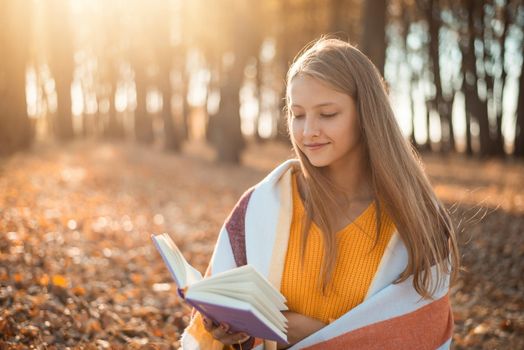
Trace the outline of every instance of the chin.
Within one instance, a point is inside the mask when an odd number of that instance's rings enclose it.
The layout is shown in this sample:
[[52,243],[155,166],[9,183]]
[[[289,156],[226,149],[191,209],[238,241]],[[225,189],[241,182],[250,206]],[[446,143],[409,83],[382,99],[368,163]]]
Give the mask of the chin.
[[315,167],[319,168],[328,166],[331,162],[327,160],[321,159],[313,159],[308,157],[308,159],[311,165],[312,165]]

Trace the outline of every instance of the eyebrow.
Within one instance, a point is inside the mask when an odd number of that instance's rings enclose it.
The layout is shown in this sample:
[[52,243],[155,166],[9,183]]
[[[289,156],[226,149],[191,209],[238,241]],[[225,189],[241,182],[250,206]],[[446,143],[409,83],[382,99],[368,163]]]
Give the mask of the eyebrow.
[[[332,102],[326,102],[324,103],[318,104],[312,107],[315,108],[331,105],[333,105],[336,103]],[[300,105],[296,104],[292,104],[291,107],[297,107],[304,108]]]

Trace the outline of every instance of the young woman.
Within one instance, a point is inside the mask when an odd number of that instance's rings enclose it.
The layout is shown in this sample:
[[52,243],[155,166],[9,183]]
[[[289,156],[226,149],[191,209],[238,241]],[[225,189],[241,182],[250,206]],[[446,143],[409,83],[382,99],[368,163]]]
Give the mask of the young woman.
[[436,197],[417,157],[402,135],[396,122],[380,75],[371,62],[355,47],[340,40],[322,38],[302,52],[289,69],[286,90],[289,133],[297,158],[281,164],[262,181],[244,194],[223,226],[207,274],[216,273],[248,263],[256,267],[287,298],[288,344],[278,344],[251,337],[247,334],[230,332],[228,325],[216,325],[196,313],[182,338],[182,348],[187,349],[221,349],[225,348],[260,349],[446,349],[450,347],[453,323],[448,293],[450,278],[454,277],[459,265],[459,256],[454,229],[445,207]]

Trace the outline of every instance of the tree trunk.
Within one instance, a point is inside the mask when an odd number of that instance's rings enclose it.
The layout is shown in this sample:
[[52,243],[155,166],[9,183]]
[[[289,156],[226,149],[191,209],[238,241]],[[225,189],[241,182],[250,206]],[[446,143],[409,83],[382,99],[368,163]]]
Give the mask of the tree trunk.
[[426,143],[424,149],[425,150],[430,152],[432,149],[430,133],[431,122],[431,110],[433,109],[431,101],[426,101],[426,124],[427,136]]
[[478,82],[478,77],[476,67],[476,60],[474,48],[475,36],[476,36],[475,27],[475,0],[468,0],[467,4],[468,28],[467,48],[462,47],[463,55],[464,79],[463,86],[466,102],[466,113],[477,120],[479,128],[480,157],[489,155],[490,146],[491,142],[487,109],[487,102],[480,99],[477,86]]
[[258,56],[262,39],[262,29],[258,26],[249,22],[253,19],[252,14],[261,13],[260,1],[250,1],[251,6],[240,6],[230,13],[232,26],[229,34],[231,39],[230,46],[221,54],[232,53],[234,62],[221,70],[220,83],[220,100],[218,113],[213,117],[215,130],[210,130],[214,135],[213,144],[217,152],[218,160],[223,162],[236,163],[240,162],[240,155],[245,146],[245,142],[241,131],[240,102],[239,92],[244,80],[244,70],[249,59]]
[[[307,33],[308,38],[315,38],[318,34],[318,29],[319,17],[318,15],[319,11],[318,6],[319,8],[319,2],[316,0],[307,0],[304,5],[305,11],[305,23],[307,23],[304,29],[304,33]],[[321,2],[320,6],[322,6]]]
[[439,36],[441,25],[441,21],[440,17],[441,11],[438,0],[429,0],[425,9],[429,30],[429,46],[430,60],[433,76],[433,81],[435,88],[434,107],[439,115],[441,131],[440,151],[444,153],[451,151],[455,151],[455,143],[452,122],[452,107],[453,99],[445,98],[443,93],[440,68],[440,51]]
[[116,139],[121,139],[124,135],[124,131],[122,123],[118,116],[115,104],[115,100],[117,88],[118,80],[118,76],[116,64],[112,59],[109,63],[109,80],[110,88],[109,97],[110,101],[109,102],[108,121],[104,131],[105,136],[109,138]]
[[449,144],[449,150],[453,152],[457,151],[456,150],[456,145],[454,133],[454,129],[452,117],[452,111],[456,93],[457,92],[453,91],[452,94],[451,98],[446,100],[445,101],[444,107],[442,112],[447,123],[449,139],[448,138]]
[[48,20],[47,25],[49,29],[49,42],[51,43],[50,62],[50,66],[55,82],[55,88],[57,96],[57,106],[56,117],[53,124],[56,135],[59,140],[65,141],[74,138],[74,133],[72,119],[71,85],[73,80],[74,62],[73,58],[74,52],[72,40],[72,30],[69,5],[59,0],[50,0],[48,6]]
[[[164,148],[169,151],[179,152],[182,144],[182,134],[180,125],[176,123],[172,111],[172,102],[173,90],[170,77],[171,73],[171,52],[165,47],[158,50],[159,54],[160,70],[160,87],[162,95],[162,109],[161,114],[163,122],[164,140]],[[165,31],[166,42],[169,42],[168,37],[169,32],[167,27]],[[180,51],[179,54],[185,57]]]
[[180,112],[181,114],[181,137],[185,140],[189,139],[191,109],[188,100],[188,95],[189,77],[185,69],[182,69],[181,74],[181,79],[180,94],[182,101],[182,108]]
[[[497,111],[494,113],[495,121],[490,121],[488,108],[489,100],[497,107],[498,103],[495,88],[496,76],[493,68],[488,70],[487,65],[495,65],[493,54],[491,49],[494,44],[494,31],[488,24],[494,19],[495,15],[486,12],[486,6],[496,6],[492,1],[488,1],[481,5],[480,6],[480,20],[480,39],[483,43],[483,47],[481,60],[482,64],[482,73],[486,86],[486,96],[484,106],[486,109],[486,113],[488,116],[489,140],[487,147],[487,155],[493,156],[496,155],[500,155],[497,144],[499,133],[501,137],[501,133],[498,129],[497,116]],[[501,142],[500,146],[503,154],[503,146]],[[502,53],[504,50],[503,46],[500,48]],[[489,16],[486,21],[486,15]]]
[[[464,95],[465,103],[465,136],[466,140],[465,151],[466,155],[471,156],[473,155],[472,141],[471,128],[471,122],[474,117],[474,112],[475,108],[473,104],[475,99],[473,95],[475,92],[470,90],[473,88],[465,80],[470,79],[464,66],[465,62],[465,59],[463,59],[462,73],[463,77],[462,91]],[[462,50],[464,58],[464,54],[466,49]]]
[[420,145],[418,145],[418,144],[415,137],[415,100],[412,93],[412,89],[414,85],[414,80],[413,75],[409,81],[409,97],[410,103],[411,125],[410,143],[417,149],[420,149]]
[[28,17],[30,13],[29,9],[31,1],[24,0],[5,1],[0,4],[0,22],[2,26],[0,33],[0,51],[4,54],[0,54],[0,156],[9,155],[17,151],[27,149],[33,141],[33,133],[27,113],[25,86],[25,78],[28,49],[29,30],[26,25],[33,22]]
[[[415,135],[415,99],[413,95],[413,89],[416,84],[418,78],[418,74],[416,74],[412,66],[408,64],[407,67],[409,71],[408,88],[409,104],[411,119],[410,117],[411,131],[409,138],[410,142],[415,149],[421,150],[421,146],[417,143]],[[408,37],[410,30],[410,24],[412,21],[412,17],[411,10],[406,3],[402,2],[401,4],[402,8],[401,7],[402,14],[400,18],[402,42],[405,56],[407,61],[409,61],[410,49],[408,43]]]
[[[172,100],[174,93],[171,81],[171,73],[176,61],[176,68],[181,74],[184,70],[185,51],[181,43],[176,47],[171,44],[170,38],[172,29],[174,29],[172,18],[174,16],[173,9],[169,3],[164,1],[159,4],[153,13],[153,17],[158,21],[155,26],[156,32],[154,43],[154,49],[159,67],[158,83],[162,96],[162,107],[161,116],[163,123],[164,142],[163,146],[165,150],[176,152],[180,151],[182,143],[182,134],[180,126],[181,122],[176,123],[173,115]],[[177,20],[183,18],[184,5],[180,4]],[[177,29],[181,31],[182,27]]]
[[[187,47],[182,43],[182,52],[178,55],[179,59],[177,62],[176,66],[180,73],[181,80],[179,93],[182,100],[182,107],[179,112],[180,114],[179,119],[181,124],[179,128],[181,136],[185,142],[190,138],[190,120],[191,110],[188,101],[189,80],[190,78],[186,69],[187,51]],[[188,27],[189,25],[187,16],[188,2],[186,1],[180,1],[180,9],[181,15],[179,19],[179,26],[181,34],[180,36],[183,37],[189,32]]]
[[147,84],[145,68],[142,62],[135,64],[135,74],[136,96],[136,101],[137,103],[134,117],[135,135],[137,141],[146,144],[152,143],[154,139],[153,131],[152,118],[148,113],[146,104],[147,94]]
[[[345,23],[344,12],[345,7],[344,4],[345,0],[331,0],[329,8],[330,10],[330,22],[329,20],[330,25],[329,27],[331,32],[336,34],[340,34],[344,31],[345,27]],[[311,5],[310,3],[307,5]]]
[[166,150],[178,152],[180,150],[182,142],[181,135],[174,121],[172,113],[172,106],[171,102],[172,96],[172,90],[170,80],[170,68],[168,64],[164,64],[162,68],[161,77],[161,87],[163,104],[162,105],[162,116],[165,141],[164,146]]
[[[279,67],[279,69],[282,73],[282,80],[285,80],[286,74],[293,59],[295,52],[291,49],[294,40],[292,32],[284,27],[278,35],[276,63]],[[278,111],[279,113],[277,121],[277,133],[275,139],[280,142],[290,145],[290,139],[288,134],[287,119],[287,115],[283,113],[286,102],[286,92],[283,87],[279,94],[279,100]],[[280,0],[279,15],[279,21],[284,26],[287,17],[292,13],[291,8],[290,0]]]
[[365,53],[375,65],[383,76],[384,72],[386,45],[386,39],[385,35],[387,4],[386,0],[369,0],[364,2],[364,7],[363,26],[364,30],[360,41],[360,45]]
[[466,145],[465,152],[467,156],[473,156],[472,140],[471,129],[471,124],[472,116],[470,112],[472,108],[468,106],[467,97],[466,99],[466,103],[465,124],[465,129]]
[[509,0],[502,10],[503,31],[498,41],[501,49],[500,60],[501,75],[499,81],[499,90],[494,92],[494,97],[496,108],[496,133],[494,141],[494,151],[496,155],[505,156],[504,143],[504,138],[502,132],[502,119],[504,110],[503,105],[504,90],[507,74],[505,66],[505,44],[510,25],[511,11]]
[[513,155],[517,157],[524,157],[524,64],[522,64],[521,71],[519,81],[519,90],[517,110],[517,116],[516,120],[515,131],[514,146]]
[[227,76],[221,77],[220,84],[220,101],[218,113],[211,117],[215,120],[210,124],[214,127],[211,131],[213,136],[211,141],[217,152],[218,160],[222,162],[233,163],[240,163],[240,154],[245,146],[245,143],[241,131],[240,107],[239,92],[243,79],[243,73],[245,64],[245,60],[239,59],[241,57],[236,57],[234,66]]
[[259,143],[264,141],[259,132],[259,126],[261,118],[261,114],[264,112],[265,108],[263,96],[262,92],[264,84],[263,83],[263,71],[262,73],[263,66],[259,56],[256,59],[256,80],[255,85],[256,83],[256,95],[258,103],[258,111],[254,123],[254,139]]

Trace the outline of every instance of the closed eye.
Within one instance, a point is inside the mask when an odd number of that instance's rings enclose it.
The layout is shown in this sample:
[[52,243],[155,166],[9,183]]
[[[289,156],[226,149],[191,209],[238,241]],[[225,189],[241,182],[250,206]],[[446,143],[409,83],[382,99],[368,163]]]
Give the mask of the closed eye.
[[333,113],[331,114],[321,114],[322,117],[324,117],[328,118],[336,116],[338,113]]
[[302,118],[305,116],[303,115],[293,115],[293,118],[298,119]]

